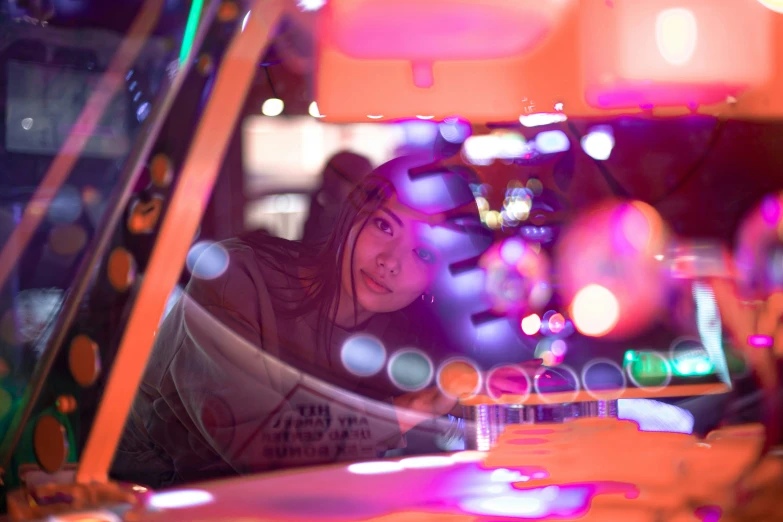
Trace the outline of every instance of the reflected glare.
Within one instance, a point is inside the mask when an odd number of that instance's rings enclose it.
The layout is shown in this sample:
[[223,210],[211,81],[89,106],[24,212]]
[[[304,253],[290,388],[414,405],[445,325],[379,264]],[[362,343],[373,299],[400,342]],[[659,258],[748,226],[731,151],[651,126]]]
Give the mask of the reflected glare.
[[404,467],[400,462],[390,461],[372,461],[366,462],[355,463],[348,466],[347,470],[351,473],[363,475],[380,474],[402,471]]
[[159,509],[168,509],[187,508],[205,504],[212,502],[214,498],[209,492],[201,490],[180,490],[153,494],[148,501],[149,506]]

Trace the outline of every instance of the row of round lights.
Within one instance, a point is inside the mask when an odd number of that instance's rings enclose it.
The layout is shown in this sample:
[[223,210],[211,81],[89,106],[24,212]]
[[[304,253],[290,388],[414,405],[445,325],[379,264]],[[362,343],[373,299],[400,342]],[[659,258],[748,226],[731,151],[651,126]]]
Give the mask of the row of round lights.
[[[645,366],[658,365],[661,371],[657,375],[639,374],[637,367],[627,362],[625,369],[610,359],[595,359],[584,366],[580,377],[569,366],[561,365],[556,368],[542,367],[534,371],[528,370],[519,365],[501,365],[484,373],[477,364],[465,357],[454,357],[442,362],[436,372],[430,358],[420,350],[411,348],[399,350],[387,359],[386,349],[380,341],[370,335],[360,334],[349,338],[342,346],[340,355],[343,366],[355,376],[368,377],[378,374],[385,366],[389,380],[402,391],[416,391],[426,388],[434,379],[439,390],[451,398],[470,399],[483,392],[493,400],[500,400],[504,395],[522,396],[524,401],[533,390],[543,402],[556,402],[547,398],[554,392],[570,394],[568,400],[562,401],[558,397],[557,402],[569,402],[576,399],[582,390],[596,400],[606,400],[621,397],[629,379],[636,387],[653,391],[661,389],[670,383],[672,376],[671,360],[676,362],[678,355],[673,352],[670,359],[654,351],[645,355]],[[549,341],[549,352],[561,357],[565,354],[565,342],[561,338]]]

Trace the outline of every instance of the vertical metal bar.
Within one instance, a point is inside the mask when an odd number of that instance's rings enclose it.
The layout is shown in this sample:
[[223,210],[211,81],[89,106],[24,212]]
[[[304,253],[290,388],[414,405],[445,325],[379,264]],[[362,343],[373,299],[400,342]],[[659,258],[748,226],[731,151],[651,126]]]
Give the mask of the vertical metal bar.
[[236,34],[218,73],[213,92],[198,127],[149,261],[146,273],[126,326],[112,370],[77,472],[76,481],[80,483],[105,482],[134,398],[152,349],[157,326],[168,298],[178,279],[188,251],[221,166],[229,140],[239,117],[258,63],[274,28],[284,9],[284,0],[255,0],[246,29]]

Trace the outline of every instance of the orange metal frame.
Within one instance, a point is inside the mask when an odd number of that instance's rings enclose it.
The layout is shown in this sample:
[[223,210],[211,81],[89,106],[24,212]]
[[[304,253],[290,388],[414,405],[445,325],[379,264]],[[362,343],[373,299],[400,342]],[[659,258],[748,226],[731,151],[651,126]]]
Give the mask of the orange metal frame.
[[117,356],[78,468],[75,480],[79,483],[105,482],[126,420],[152,349],[155,336],[166,302],[177,281],[227,150],[229,140],[239,117],[249,87],[270,36],[285,7],[285,0],[254,0],[245,30],[234,36],[218,73],[213,91],[208,101],[182,169],[176,190],[172,195],[140,289],[122,338]]

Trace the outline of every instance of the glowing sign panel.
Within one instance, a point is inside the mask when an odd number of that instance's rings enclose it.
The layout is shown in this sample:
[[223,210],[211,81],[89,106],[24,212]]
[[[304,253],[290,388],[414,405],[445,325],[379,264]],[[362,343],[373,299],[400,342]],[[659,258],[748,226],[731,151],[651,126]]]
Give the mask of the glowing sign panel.
[[323,11],[318,40],[318,70],[316,82],[317,102],[326,118],[337,121],[360,121],[372,116],[384,115],[380,119],[397,119],[423,115],[437,119],[458,115],[474,121],[517,119],[523,111],[524,85],[523,59],[551,33],[567,3],[533,0],[331,0]]
[[773,68],[773,51],[772,12],[757,2],[742,3],[705,0],[616,0],[609,5],[602,0],[586,0],[582,5],[582,41],[581,48],[587,101],[592,106],[605,109],[674,106],[697,106],[724,102],[728,96],[737,96],[768,81]]

